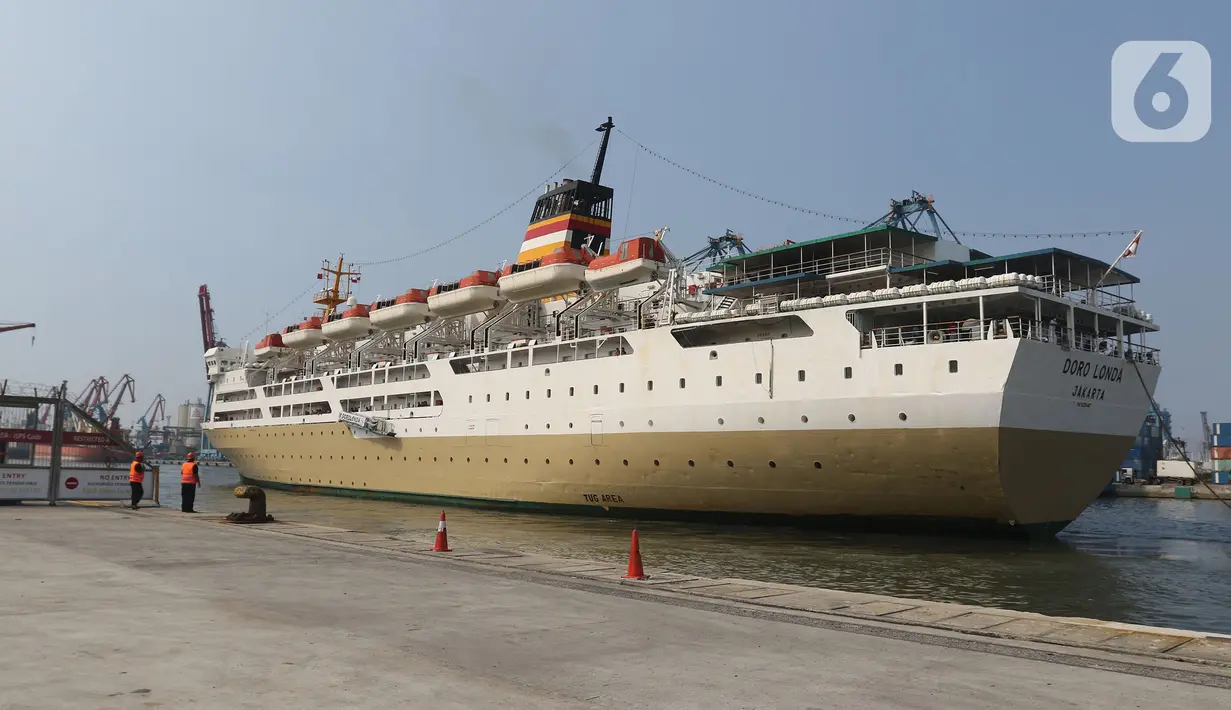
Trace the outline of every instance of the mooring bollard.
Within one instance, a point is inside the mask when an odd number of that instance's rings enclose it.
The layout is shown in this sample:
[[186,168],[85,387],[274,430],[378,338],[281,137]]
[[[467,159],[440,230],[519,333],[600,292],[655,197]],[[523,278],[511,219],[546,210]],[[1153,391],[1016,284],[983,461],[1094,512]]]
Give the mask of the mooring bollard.
[[249,524],[275,522],[273,516],[267,513],[265,492],[260,487],[249,485],[242,485],[234,488],[234,495],[238,498],[249,499],[249,510],[245,513],[230,513],[226,519],[228,522]]

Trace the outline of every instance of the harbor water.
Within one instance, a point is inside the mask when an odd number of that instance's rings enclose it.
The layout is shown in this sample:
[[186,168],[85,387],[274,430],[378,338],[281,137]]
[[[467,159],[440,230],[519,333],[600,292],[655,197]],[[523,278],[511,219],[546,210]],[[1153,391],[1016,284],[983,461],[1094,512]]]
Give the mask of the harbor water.
[[[646,565],[708,577],[734,577],[1104,620],[1231,633],[1231,509],[1216,500],[1099,499],[1053,541],[1037,542],[909,535],[839,533],[779,527],[727,526],[651,521],[638,523]],[[624,563],[633,521],[448,507],[450,539],[455,549],[504,548],[525,552]],[[381,534],[431,536],[442,508],[408,503],[268,491],[269,511],[278,518]],[[232,490],[239,481],[235,468],[203,466],[198,508],[213,511],[245,511],[247,502],[234,498]],[[179,506],[179,475],[164,465],[160,492],[164,506]]]

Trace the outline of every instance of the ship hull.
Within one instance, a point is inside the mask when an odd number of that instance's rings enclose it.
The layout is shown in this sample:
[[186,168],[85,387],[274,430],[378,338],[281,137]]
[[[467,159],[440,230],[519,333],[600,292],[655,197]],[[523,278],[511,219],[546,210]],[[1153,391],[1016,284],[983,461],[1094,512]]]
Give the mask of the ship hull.
[[412,439],[356,439],[344,424],[302,425],[229,430],[211,435],[249,481],[281,489],[519,509],[628,517],[948,531],[991,531],[1016,535],[1052,535],[1073,520],[1099,494],[1133,437],[1003,428],[777,432],[606,434],[598,444],[588,435]]

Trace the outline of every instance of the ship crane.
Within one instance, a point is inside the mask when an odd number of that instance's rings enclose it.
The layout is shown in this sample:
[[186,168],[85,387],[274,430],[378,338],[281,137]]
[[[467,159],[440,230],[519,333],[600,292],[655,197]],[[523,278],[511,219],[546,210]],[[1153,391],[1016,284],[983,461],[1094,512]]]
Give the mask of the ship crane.
[[[864,228],[868,229],[879,226],[887,226],[919,231],[916,225],[925,214],[929,217],[934,231],[938,238],[943,238],[946,232],[956,242],[960,245],[960,241],[944,219],[936,210],[934,204],[934,198],[930,195],[926,196],[913,189],[911,197],[901,201],[890,199],[890,211]],[[940,225],[944,227],[943,233]]]
[[227,347],[225,341],[216,335],[214,315],[208,286],[203,284],[199,287],[198,296],[201,327],[203,342],[203,352],[215,347]]

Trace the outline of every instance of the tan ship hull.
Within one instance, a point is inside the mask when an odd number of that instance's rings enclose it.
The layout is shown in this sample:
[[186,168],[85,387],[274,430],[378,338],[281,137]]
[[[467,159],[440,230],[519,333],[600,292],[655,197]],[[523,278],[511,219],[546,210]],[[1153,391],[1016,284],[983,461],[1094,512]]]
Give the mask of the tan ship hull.
[[211,441],[233,461],[245,478],[280,488],[312,488],[340,494],[412,497],[621,515],[775,518],[934,521],[948,527],[984,526],[1014,532],[1052,534],[1071,522],[1105,485],[1130,445],[1132,437],[1002,428],[634,434],[413,438],[355,438],[344,424],[302,424],[212,430]]

